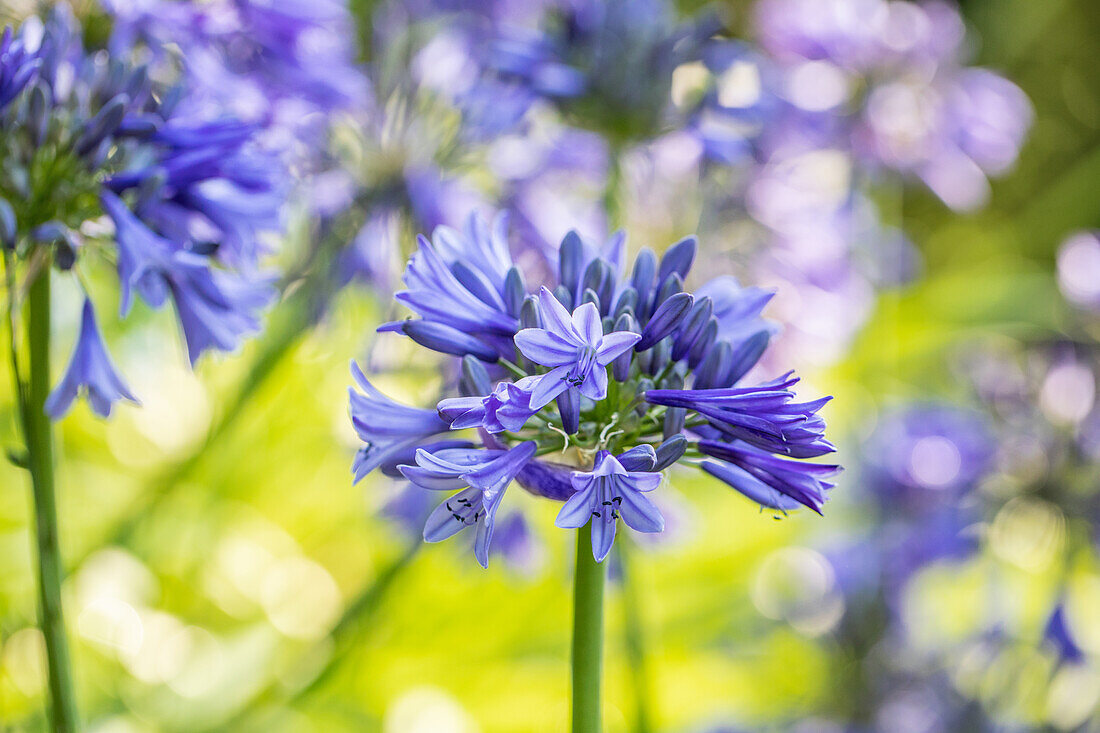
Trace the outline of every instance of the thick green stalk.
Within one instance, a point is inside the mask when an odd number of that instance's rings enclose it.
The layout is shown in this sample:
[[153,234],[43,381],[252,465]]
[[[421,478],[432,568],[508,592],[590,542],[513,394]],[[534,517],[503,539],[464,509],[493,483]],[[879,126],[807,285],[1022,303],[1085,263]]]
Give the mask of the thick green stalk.
[[578,530],[577,535],[572,656],[572,733],[598,733],[601,729],[600,707],[603,637],[603,598],[606,572],[604,566],[593,559],[591,544],[590,523]]
[[40,619],[47,655],[52,730],[58,733],[68,733],[79,730],[79,723],[72,681],[68,646],[62,610],[61,589],[63,570],[59,545],[52,444],[51,422],[43,409],[50,389],[50,294],[49,267],[44,267],[30,286],[26,307],[29,356],[29,374],[26,389],[17,384],[17,391],[20,397],[28,464],[32,480],[36,528]]
[[619,541],[615,547],[619,563],[621,578],[619,585],[623,611],[624,633],[624,642],[631,682],[635,698],[635,710],[634,733],[649,733],[653,730],[651,709],[651,692],[649,682],[644,631],[637,591],[638,584],[633,574],[631,551],[633,549],[626,541]]

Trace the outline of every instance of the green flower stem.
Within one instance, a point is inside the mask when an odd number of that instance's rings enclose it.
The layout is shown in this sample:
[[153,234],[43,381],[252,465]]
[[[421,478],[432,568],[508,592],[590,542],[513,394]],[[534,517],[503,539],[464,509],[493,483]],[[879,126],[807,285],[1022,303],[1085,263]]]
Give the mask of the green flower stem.
[[619,541],[615,546],[621,574],[620,588],[624,626],[624,643],[635,700],[635,710],[634,729],[635,733],[649,733],[653,730],[651,704],[652,699],[647,666],[646,640],[638,600],[637,589],[638,585],[634,577],[631,553],[633,547],[627,541]]
[[577,536],[572,654],[572,733],[597,733],[601,730],[600,701],[603,637],[603,600],[606,572],[605,566],[594,561],[591,546],[590,523],[577,530]]
[[70,660],[62,609],[61,588],[63,569],[59,545],[52,444],[51,423],[43,408],[50,390],[50,268],[44,267],[30,285],[27,302],[27,326],[29,353],[28,385],[21,385],[16,374],[16,391],[19,397],[27,455],[27,465],[32,481],[36,529],[40,622],[46,645],[52,730],[58,733],[69,733],[80,729],[71,674]]

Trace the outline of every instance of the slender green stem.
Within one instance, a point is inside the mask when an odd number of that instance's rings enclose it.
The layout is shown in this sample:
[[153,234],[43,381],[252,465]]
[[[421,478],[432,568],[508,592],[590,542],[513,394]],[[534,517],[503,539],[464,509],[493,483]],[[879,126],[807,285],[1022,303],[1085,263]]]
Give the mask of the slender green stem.
[[600,703],[603,639],[603,598],[606,572],[604,566],[593,559],[591,544],[590,523],[578,530],[577,535],[572,656],[572,733],[597,733],[601,730]]
[[53,460],[51,424],[43,409],[50,387],[50,293],[49,268],[44,268],[35,278],[29,289],[27,304],[27,326],[29,353],[29,373],[27,386],[17,384],[27,450],[28,468],[31,474],[35,509],[40,618],[47,654],[52,730],[58,733],[69,733],[80,729],[72,681],[69,654],[62,609],[61,586],[63,571],[59,543]]
[[649,683],[645,637],[637,591],[638,584],[634,578],[630,544],[622,540],[615,545],[621,576],[619,584],[622,604],[624,627],[624,641],[631,682],[635,698],[635,712],[634,729],[635,733],[650,733],[653,729],[651,707],[652,696]]

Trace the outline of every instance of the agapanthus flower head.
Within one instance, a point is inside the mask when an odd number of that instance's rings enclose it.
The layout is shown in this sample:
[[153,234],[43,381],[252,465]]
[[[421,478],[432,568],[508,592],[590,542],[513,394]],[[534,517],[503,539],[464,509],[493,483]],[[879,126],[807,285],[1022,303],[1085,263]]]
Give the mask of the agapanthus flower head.
[[[279,228],[283,188],[279,183],[281,168],[274,159],[252,147],[257,127],[225,116],[205,118],[182,114],[189,92],[187,86],[154,80],[147,67],[132,60],[142,55],[135,50],[85,52],[79,27],[68,6],[58,4],[45,19],[30,17],[18,31],[7,30],[0,44],[2,94],[13,93],[0,111],[6,133],[0,147],[4,173],[0,174],[0,212],[4,242],[16,259],[80,272],[87,258],[104,252],[118,269],[122,316],[130,311],[136,296],[154,308],[173,302],[192,364],[207,350],[231,350],[259,327],[258,314],[271,297],[270,278],[261,272],[264,235]],[[55,418],[66,411],[78,392],[86,393],[96,413],[106,416],[116,399],[134,399],[114,369],[102,343],[90,300],[86,301],[80,334],[67,375],[50,400]]]
[[[563,503],[557,525],[572,528],[592,522],[593,555],[602,561],[612,546],[619,518],[634,530],[652,534],[664,530],[660,510],[644,495],[660,488],[662,472],[679,462],[697,465],[759,503],[782,512],[803,505],[819,512],[827,498],[838,466],[804,461],[832,452],[819,411],[826,401],[795,402],[791,374],[753,386],[741,384],[767,347],[771,329],[759,318],[768,294],[743,288],[727,277],[691,293],[684,288],[697,250],[694,236],[675,243],[661,257],[643,248],[627,274],[621,233],[598,249],[571,232],[561,243],[556,277],[533,289],[508,254],[505,219],[499,216],[491,226],[472,215],[463,231],[441,227],[420,243],[405,272],[406,290],[396,295],[416,316],[379,329],[404,334],[428,349],[462,359],[457,396],[440,400],[435,411],[398,405],[382,395],[355,369],[361,392],[351,391],[351,415],[365,450],[356,461],[356,478],[405,456],[397,469],[414,484],[426,489],[458,491],[440,504],[425,527],[425,538],[433,542],[475,525],[475,553],[480,564],[487,564],[495,517],[506,487],[513,481],[534,495]],[[472,444],[464,448],[441,447],[440,440],[455,430],[467,431]]]

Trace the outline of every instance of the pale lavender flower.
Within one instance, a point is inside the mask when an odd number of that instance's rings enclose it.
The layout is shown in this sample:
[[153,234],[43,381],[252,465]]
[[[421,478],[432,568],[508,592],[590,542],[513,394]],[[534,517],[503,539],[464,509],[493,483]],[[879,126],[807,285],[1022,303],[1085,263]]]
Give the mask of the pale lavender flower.
[[114,366],[102,340],[91,301],[85,298],[82,314],[79,335],[66,372],[45,403],[45,411],[52,419],[58,419],[66,414],[79,394],[83,392],[94,412],[104,418],[109,417],[114,403],[123,399],[139,404]]
[[641,335],[629,332],[617,332],[604,335],[599,312],[593,303],[584,303],[570,314],[544,286],[539,293],[540,310],[545,328],[530,328],[519,331],[515,336],[516,345],[525,356],[535,362],[551,368],[550,372],[538,378],[537,384],[533,387],[530,404],[536,410],[547,404],[567,389],[576,389],[580,394],[593,400],[603,400],[607,393],[607,377],[606,366],[641,340]]
[[595,466],[591,472],[576,471],[572,475],[572,484],[576,493],[564,504],[554,524],[563,528],[580,528],[591,521],[591,541],[593,556],[599,562],[604,560],[612,547],[619,517],[635,531],[652,533],[664,531],[664,521],[659,511],[644,494],[656,489],[662,481],[661,473],[626,470],[616,458],[606,451],[600,451],[595,460]]

